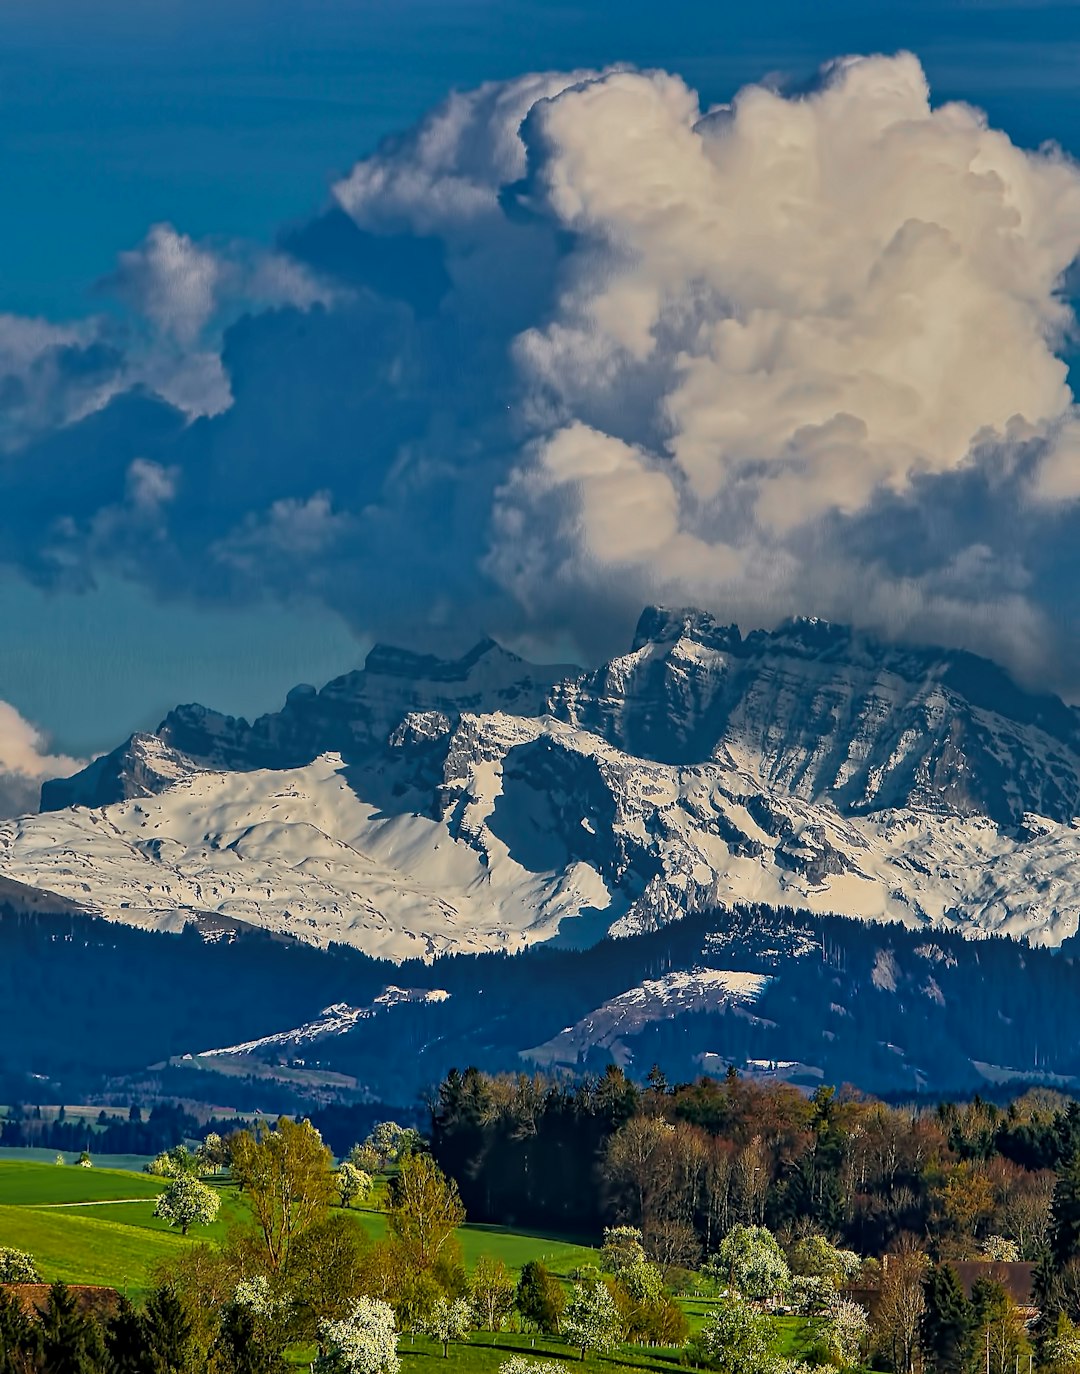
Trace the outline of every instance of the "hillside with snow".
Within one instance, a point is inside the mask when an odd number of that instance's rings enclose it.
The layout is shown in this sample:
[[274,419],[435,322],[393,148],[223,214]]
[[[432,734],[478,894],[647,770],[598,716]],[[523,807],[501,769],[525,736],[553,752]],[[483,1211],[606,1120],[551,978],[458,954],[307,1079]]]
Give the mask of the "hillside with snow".
[[963,654],[885,646],[843,629],[805,620],[746,637],[703,614],[646,611],[630,653],[591,673],[530,665],[488,641],[452,664],[377,647],[361,673],[291,694],[282,712],[251,724],[192,707],[175,710],[154,734],[137,736],[71,779],[45,785],[42,812],[0,824],[0,876],[118,921],[176,931],[192,920],[215,933],[234,921],[322,945],[337,941],[392,960],[554,943],[577,946],[654,929],[692,912],[746,902],[981,934],[1004,933],[1054,947],[1075,934],[1080,910],[1080,723],[1058,699],[1026,693],[993,665]]

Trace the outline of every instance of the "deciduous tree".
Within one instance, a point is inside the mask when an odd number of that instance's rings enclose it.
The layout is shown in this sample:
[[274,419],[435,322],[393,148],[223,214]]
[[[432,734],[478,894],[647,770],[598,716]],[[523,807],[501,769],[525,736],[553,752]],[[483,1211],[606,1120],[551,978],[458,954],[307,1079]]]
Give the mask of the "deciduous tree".
[[185,1237],[193,1224],[208,1225],[215,1219],[220,1207],[220,1196],[215,1190],[189,1174],[183,1174],[173,1180],[167,1189],[159,1196],[153,1215],[165,1219],[171,1226],[178,1227]]
[[448,1180],[429,1155],[409,1155],[403,1160],[398,1173],[391,1179],[388,1191],[388,1224],[390,1233],[398,1242],[414,1267],[419,1270],[429,1270],[452,1239],[455,1229],[464,1222],[465,1214],[455,1181]]
[[295,1237],[324,1215],[332,1197],[331,1154],[309,1120],[299,1122],[283,1117],[257,1141],[247,1132],[236,1133],[231,1142],[232,1173],[246,1194],[264,1245],[268,1267],[274,1272],[287,1266],[290,1246]]

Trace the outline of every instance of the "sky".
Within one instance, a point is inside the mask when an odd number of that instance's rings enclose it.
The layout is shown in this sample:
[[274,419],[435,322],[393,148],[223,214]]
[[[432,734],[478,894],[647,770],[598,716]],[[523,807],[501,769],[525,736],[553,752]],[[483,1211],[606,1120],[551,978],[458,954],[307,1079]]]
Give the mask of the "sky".
[[1069,382],[1080,211],[1080,5],[970,0],[900,3],[544,3],[539,0],[111,0],[8,0],[0,10],[0,65],[4,214],[0,215],[0,714],[0,770],[30,786],[192,699],[248,716],[275,707],[297,680],[320,682],[357,664],[374,638],[454,650],[487,629],[535,657],[594,659],[622,648],[644,601],[681,599],[756,625],[798,612],[852,620],[881,635],[952,642],[1000,658],[1021,677],[1080,699],[1075,640],[1080,437]]

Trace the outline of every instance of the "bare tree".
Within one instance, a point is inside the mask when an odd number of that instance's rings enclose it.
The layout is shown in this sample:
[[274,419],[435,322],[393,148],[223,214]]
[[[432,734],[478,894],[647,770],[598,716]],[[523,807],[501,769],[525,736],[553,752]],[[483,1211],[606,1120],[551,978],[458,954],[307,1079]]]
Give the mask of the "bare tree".
[[896,1248],[883,1257],[880,1296],[874,1318],[875,1338],[878,1348],[887,1354],[897,1374],[913,1374],[919,1347],[920,1326],[925,1304],[923,1282],[928,1266],[928,1259],[911,1236],[903,1237]]

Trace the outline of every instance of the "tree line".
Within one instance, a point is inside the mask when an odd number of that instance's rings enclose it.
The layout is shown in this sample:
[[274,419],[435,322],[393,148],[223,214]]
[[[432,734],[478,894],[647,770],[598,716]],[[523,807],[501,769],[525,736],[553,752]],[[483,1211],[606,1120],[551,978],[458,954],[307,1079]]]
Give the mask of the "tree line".
[[457,1181],[471,1216],[481,1221],[598,1234],[604,1225],[630,1224],[641,1228],[653,1257],[692,1268],[734,1224],[765,1224],[781,1236],[815,1228],[863,1254],[881,1255],[905,1236],[915,1236],[935,1260],[976,1259],[992,1236],[1004,1238],[1019,1259],[1035,1260],[1044,1244],[1057,1169],[1080,1149],[1080,1106],[1048,1090],[1032,1090],[1003,1107],[978,1099],[929,1107],[896,1107],[856,1092],[822,1087],[809,1098],[785,1084],[758,1082],[735,1073],[669,1086],[658,1069],[642,1087],[612,1065],[603,1074],[569,1082],[542,1075],[488,1075],[474,1069],[450,1073],[434,1095],[431,1148],[441,1167]]

